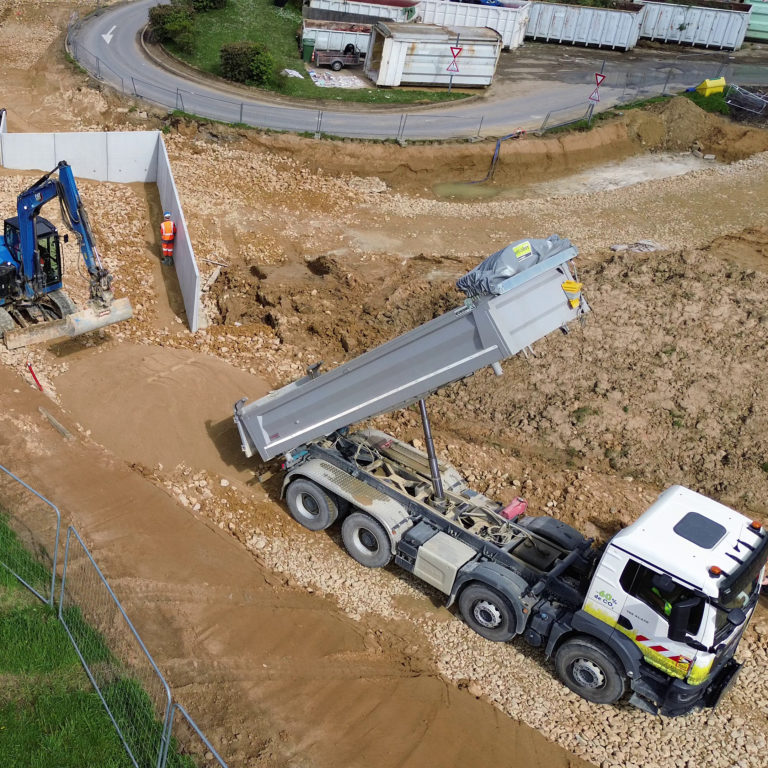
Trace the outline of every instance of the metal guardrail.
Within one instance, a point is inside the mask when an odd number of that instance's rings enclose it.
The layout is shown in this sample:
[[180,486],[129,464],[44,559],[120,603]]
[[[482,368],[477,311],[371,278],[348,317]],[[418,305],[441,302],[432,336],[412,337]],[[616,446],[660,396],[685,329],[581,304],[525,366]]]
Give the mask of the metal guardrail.
[[61,515],[57,507],[6,468],[0,464],[0,563],[43,602],[53,607]]
[[[67,530],[66,545],[59,586],[58,615],[135,768],[188,768],[199,766],[228,767],[183,707],[173,699],[171,690],[106,579],[76,530],[70,526]],[[0,465],[0,563],[41,600],[53,607],[56,588],[57,562],[61,515],[58,508],[6,468]]]

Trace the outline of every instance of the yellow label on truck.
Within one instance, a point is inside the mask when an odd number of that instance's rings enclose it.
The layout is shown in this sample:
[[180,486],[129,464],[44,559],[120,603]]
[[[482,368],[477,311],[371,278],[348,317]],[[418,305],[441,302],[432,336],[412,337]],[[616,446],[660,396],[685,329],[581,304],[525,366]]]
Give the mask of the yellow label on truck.
[[526,241],[513,246],[513,252],[517,260],[532,253],[530,242]]

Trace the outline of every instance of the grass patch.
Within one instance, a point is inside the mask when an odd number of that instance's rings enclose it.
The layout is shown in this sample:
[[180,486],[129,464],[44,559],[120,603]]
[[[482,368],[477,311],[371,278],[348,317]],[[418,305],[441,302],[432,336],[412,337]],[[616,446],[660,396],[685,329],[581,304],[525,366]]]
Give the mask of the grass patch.
[[576,409],[570,414],[575,423],[580,424],[588,417],[599,413],[598,409],[588,406],[583,406]]
[[314,85],[305,69],[299,53],[296,32],[301,22],[301,14],[290,7],[277,9],[271,0],[230,0],[225,8],[196,14],[194,18],[193,51],[187,54],[169,42],[165,45],[171,53],[196,68],[217,76],[221,76],[219,53],[222,45],[242,41],[252,41],[268,48],[280,71],[287,68],[295,70],[304,75],[303,79],[282,77],[272,90],[288,96],[307,99],[378,104],[422,104],[453,101],[466,98],[466,93],[448,92],[446,88],[430,90],[320,88]]

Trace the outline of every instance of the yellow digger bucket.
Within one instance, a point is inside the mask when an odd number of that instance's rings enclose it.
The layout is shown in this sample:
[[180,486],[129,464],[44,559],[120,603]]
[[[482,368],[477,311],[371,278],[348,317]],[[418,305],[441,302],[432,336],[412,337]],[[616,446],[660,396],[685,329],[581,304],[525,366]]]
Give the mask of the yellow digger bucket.
[[5,332],[4,339],[6,347],[10,350],[61,338],[75,337],[130,318],[134,315],[128,298],[114,299],[107,307],[92,301],[87,308],[69,315],[61,319],[37,324]]
[[566,295],[570,307],[575,309],[579,307],[581,303],[581,290],[584,284],[571,280],[569,280],[562,283],[561,285]]

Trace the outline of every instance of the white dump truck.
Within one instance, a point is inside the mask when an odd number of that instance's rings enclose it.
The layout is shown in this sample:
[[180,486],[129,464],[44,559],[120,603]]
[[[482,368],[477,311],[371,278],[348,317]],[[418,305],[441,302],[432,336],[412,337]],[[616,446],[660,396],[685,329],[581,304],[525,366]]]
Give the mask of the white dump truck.
[[[436,458],[424,399],[427,395],[488,365],[501,375],[500,361],[526,349],[530,344],[584,316],[589,311],[571,265],[577,252],[568,240],[553,237],[515,242],[487,259],[457,283],[468,296],[463,305],[322,375],[314,365],[306,376],[250,404],[244,399],[235,404],[235,418],[245,454],[268,460],[282,455],[283,491],[292,516],[310,530],[322,530],[341,520],[342,541],[351,556],[365,567],[383,567],[392,562],[444,593],[472,629],[491,641],[506,642],[519,635],[552,658],[565,685],[589,701],[610,704],[629,694],[631,703],[650,713],[677,716],[699,707],[714,707],[735,679],[741,665],[733,657],[756,603],[768,550],[768,536],[760,524],[715,501],[677,485],[667,490],[640,518],[600,547],[555,517],[527,515],[523,499],[505,506],[471,489],[455,469]],[[419,402],[427,452],[373,429],[349,431],[350,424]]]

